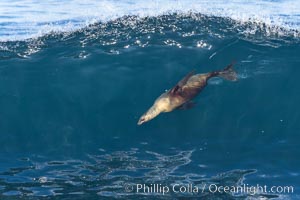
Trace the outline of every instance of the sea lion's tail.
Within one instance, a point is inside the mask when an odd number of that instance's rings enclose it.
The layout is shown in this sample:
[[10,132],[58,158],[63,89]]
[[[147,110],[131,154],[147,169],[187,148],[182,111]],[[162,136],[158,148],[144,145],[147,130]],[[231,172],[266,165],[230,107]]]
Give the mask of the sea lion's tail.
[[237,81],[237,74],[233,67],[233,65],[236,63],[234,62],[229,65],[223,70],[218,72],[218,76],[230,81]]

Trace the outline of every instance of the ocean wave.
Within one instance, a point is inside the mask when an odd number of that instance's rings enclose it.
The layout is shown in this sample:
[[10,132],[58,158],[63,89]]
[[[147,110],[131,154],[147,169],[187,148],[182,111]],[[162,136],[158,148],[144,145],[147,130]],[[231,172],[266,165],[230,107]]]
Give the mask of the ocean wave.
[[36,2],[32,0],[24,1],[17,1],[11,2],[7,0],[0,2],[0,13],[2,13],[0,17],[0,41],[8,41],[24,40],[30,38],[39,37],[52,32],[72,32],[98,22],[105,23],[126,16],[138,16],[139,18],[154,17],[176,13],[182,14],[193,13],[200,13],[207,16],[229,18],[243,24],[259,24],[253,29],[245,30],[252,33],[259,26],[264,26],[271,27],[272,31],[282,32],[281,29],[292,31],[298,38],[300,27],[300,13],[299,0],[294,1],[290,0],[286,1],[248,1],[246,2],[239,0],[229,2],[222,0],[218,0],[210,1],[206,0],[196,1],[192,0],[184,1],[177,1],[171,0],[163,1],[159,0],[151,1],[138,0],[118,1],[112,0],[108,1],[98,1],[88,0],[83,2],[78,0],[58,1],[48,1]]
[[[71,50],[78,49],[78,52],[70,52],[71,56],[77,58],[87,58],[91,52],[89,49],[96,46],[104,53],[111,54],[119,54],[134,48],[141,48],[158,45],[167,46],[172,46],[178,48],[196,48],[208,51],[212,50],[220,42],[226,40],[233,40],[223,47],[226,48],[241,39],[253,43],[264,46],[268,46],[275,48],[283,44],[298,43],[300,33],[296,30],[291,30],[258,22],[253,22],[241,23],[230,18],[218,17],[209,16],[197,13],[190,12],[185,14],[177,13],[152,17],[126,16],[107,22],[98,22],[87,26],[78,30],[61,32],[57,31],[49,33],[40,37],[28,39],[21,41],[12,41],[0,42],[0,58],[5,59],[16,57],[25,58],[45,48],[59,46],[68,46]],[[211,54],[210,59],[223,50],[220,49]]]

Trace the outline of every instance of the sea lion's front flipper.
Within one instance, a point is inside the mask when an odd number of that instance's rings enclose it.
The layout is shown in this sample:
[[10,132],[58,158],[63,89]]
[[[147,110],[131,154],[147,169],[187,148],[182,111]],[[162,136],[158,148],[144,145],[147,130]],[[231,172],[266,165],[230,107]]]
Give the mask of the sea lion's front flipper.
[[181,89],[187,82],[189,78],[195,74],[195,70],[194,70],[189,73],[182,79],[171,89],[169,91],[170,94],[177,94],[177,92],[181,90]]
[[194,107],[196,104],[196,103],[192,101],[189,101],[185,103],[178,107],[177,109],[184,110],[190,109]]

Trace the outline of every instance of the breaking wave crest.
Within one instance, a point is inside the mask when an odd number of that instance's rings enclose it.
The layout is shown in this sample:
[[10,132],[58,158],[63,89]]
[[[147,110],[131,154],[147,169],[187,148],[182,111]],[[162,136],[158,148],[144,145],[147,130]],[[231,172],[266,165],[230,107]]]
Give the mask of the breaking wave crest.
[[191,0],[183,1],[163,0],[146,1],[142,0],[134,1],[131,0],[127,1],[99,1],[87,0],[83,2],[78,0],[58,1],[48,1],[36,2],[32,0],[28,1],[17,1],[13,2],[5,0],[0,2],[0,13],[2,13],[0,17],[0,38],[2,41],[9,40],[22,40],[39,36],[42,36],[51,32],[73,32],[96,22],[106,23],[127,16],[138,16],[139,18],[152,17],[157,17],[174,13],[182,14],[193,13],[200,13],[207,16],[229,18],[238,22],[248,24],[249,22],[263,24],[270,27],[281,27],[288,30],[295,30],[299,31],[300,26],[299,22],[300,11],[299,6],[299,0],[277,1],[278,0],[253,1],[246,2],[239,0],[232,2],[221,0],[217,0],[209,1],[205,0],[197,1]]
[[19,41],[12,41],[0,42],[0,58],[6,58],[19,57],[24,58],[45,48],[59,46],[69,46],[69,48],[81,48],[80,54],[73,56],[81,58],[88,56],[90,47],[97,47],[102,51],[107,53],[116,54],[122,53],[122,51],[133,47],[144,47],[158,45],[174,46],[180,48],[200,48],[210,50],[217,43],[225,39],[239,40],[240,39],[256,43],[262,45],[275,47],[282,44],[298,42],[299,34],[299,30],[289,29],[274,25],[269,25],[263,22],[248,21],[242,23],[231,18],[215,17],[191,12],[186,14],[180,14],[176,13],[167,15],[162,15],[154,17],[149,17],[127,16],[106,22],[98,22],[81,29],[75,31],[61,32],[52,32],[40,37]]

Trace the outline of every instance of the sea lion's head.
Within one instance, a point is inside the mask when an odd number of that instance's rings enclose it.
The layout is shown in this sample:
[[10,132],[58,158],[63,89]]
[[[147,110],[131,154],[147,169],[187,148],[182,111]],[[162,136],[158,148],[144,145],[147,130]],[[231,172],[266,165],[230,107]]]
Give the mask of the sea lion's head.
[[154,115],[149,112],[151,109],[148,110],[148,111],[141,116],[137,124],[140,125],[144,123],[149,121],[157,116],[159,113],[155,115]]
[[170,101],[168,96],[165,93],[158,97],[154,103],[151,108],[147,109],[149,110],[141,116],[137,124],[140,125],[148,121],[149,121],[154,118],[162,112],[167,112],[171,109],[169,109],[170,105]]

